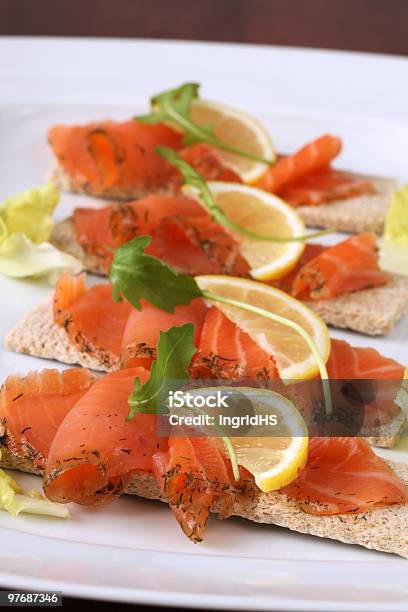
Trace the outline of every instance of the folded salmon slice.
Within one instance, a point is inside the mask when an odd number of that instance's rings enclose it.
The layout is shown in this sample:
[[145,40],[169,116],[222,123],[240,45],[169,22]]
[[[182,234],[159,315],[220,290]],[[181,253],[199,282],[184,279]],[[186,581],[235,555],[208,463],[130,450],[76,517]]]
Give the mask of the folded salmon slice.
[[379,268],[376,238],[374,234],[367,233],[354,236],[332,247],[325,249],[322,253],[305,264],[299,271],[293,282],[291,294],[296,298],[316,300],[329,299],[343,294],[365,289],[385,285],[391,277]]
[[240,253],[239,243],[221,226],[213,222],[209,216],[191,218],[178,215],[162,219],[154,232],[150,252],[183,273],[192,275],[213,274],[227,274],[235,276],[249,276],[250,266]]
[[72,343],[76,344],[80,351],[95,355],[109,367],[120,354],[123,334],[131,311],[133,307],[126,301],[116,302],[112,299],[112,286],[108,284],[100,284],[87,289],[84,272],[78,276],[73,276],[65,272],[57,282],[54,295],[54,321],[66,330]]
[[77,240],[85,251],[98,257],[100,263],[107,274],[113,257],[113,249],[140,235],[151,234],[152,242],[146,251],[185,273],[194,274],[224,273],[245,276],[249,274],[249,265],[240,254],[238,243],[224,228],[213,222],[210,216],[197,201],[181,196],[150,196],[142,200],[121,205],[113,204],[101,209],[75,209],[74,214],[74,224]]
[[166,312],[143,300],[141,301],[142,307],[141,311],[132,308],[123,333],[121,355],[123,365],[141,366],[150,369],[152,361],[156,358],[157,350],[156,350],[160,332],[165,331],[174,326],[180,326],[186,323],[192,323],[194,327],[194,343],[197,347],[202,327],[207,308],[202,299],[195,299],[188,305],[177,305],[173,313]]
[[315,206],[333,201],[346,199],[357,195],[373,193],[374,189],[371,181],[359,178],[347,173],[332,169],[329,164],[341,151],[342,143],[338,137],[327,134],[307,144],[298,151],[291,155],[280,156],[276,164],[270,167],[258,183],[257,186],[278,195],[291,205],[295,206],[310,205]]
[[278,379],[277,369],[272,357],[265,352],[248,334],[240,329],[235,323],[231,321],[217,308],[212,307],[208,311],[204,320],[197,352],[190,367],[191,375],[195,378],[214,379],[216,378],[230,380],[248,379],[264,383],[271,379]]
[[171,508],[185,535],[195,543],[202,541],[206,524],[212,504],[217,497],[223,496],[222,518],[226,518],[232,511],[235,496],[226,464],[216,439],[199,437],[187,437],[181,436],[170,436],[168,442],[169,448],[167,452],[157,452],[153,457],[154,473],[157,481],[168,501]]
[[1,387],[0,396],[0,430],[3,429],[7,438],[7,445],[10,450],[21,457],[30,457],[37,468],[43,468],[53,439],[62,421],[81,397],[85,394],[95,380],[94,376],[88,369],[69,369],[62,372],[54,369],[45,369],[40,372],[31,372],[24,376],[9,376]]
[[288,203],[295,207],[308,205],[315,206],[339,200],[343,200],[365,194],[371,194],[375,192],[372,182],[366,179],[361,179],[349,173],[332,169],[329,167],[314,173],[300,178],[292,183],[285,185],[277,192],[280,197]]
[[310,243],[306,243],[302,254],[296,264],[291,271],[281,278],[271,282],[272,285],[279,289],[288,293],[292,293],[293,283],[301,269],[308,263],[329,248],[320,244]]
[[142,368],[130,368],[106,375],[95,382],[88,392],[83,395],[63,420],[55,436],[48,455],[44,479],[44,491],[50,500],[64,503],[70,501],[87,505],[104,505],[120,494],[136,470],[152,471],[152,457],[155,452],[167,450],[167,441],[158,437],[156,416],[151,414],[137,414],[131,421],[125,420],[129,412],[128,398],[133,388],[135,377],[143,383],[147,380],[148,372]]
[[147,234],[151,235],[162,219],[174,215],[193,217],[206,216],[206,212],[195,200],[182,196],[168,196],[152,195],[145,198],[125,204],[111,204],[102,208],[78,208],[74,210],[73,220],[77,241],[87,253],[91,253],[98,256],[100,260],[105,262],[105,271],[108,272],[113,256],[112,250],[138,236]]
[[[179,156],[197,171],[206,181],[220,181],[238,183],[242,182],[241,178],[236,172],[226,165],[219,150],[206,143],[196,143],[185,147],[178,151]],[[182,183],[181,175],[177,169],[173,168],[172,180],[176,186],[180,187]]]
[[281,491],[296,501],[306,513],[318,515],[327,515],[364,512],[374,506],[399,504],[408,502],[408,489],[406,485],[381,458],[380,459],[362,438],[335,438],[311,438],[307,463],[296,480]]
[[394,401],[404,376],[405,367],[393,359],[385,357],[373,348],[354,347],[342,340],[331,339],[331,351],[327,366],[329,378],[339,380],[346,384],[351,380],[363,380],[362,386],[356,385],[352,393],[363,398],[367,398],[364,404],[360,406],[363,417],[362,425],[369,434],[367,428],[376,428],[386,423],[401,414],[401,410]]
[[143,192],[167,189],[171,168],[167,161],[156,153],[155,147],[161,145],[176,149],[181,147],[182,134],[166,124],[148,125],[131,120],[123,122],[104,121],[81,126],[77,125],[56,125],[50,129],[48,139],[54,153],[65,173],[87,191],[97,195],[102,195],[110,188],[114,187],[125,192],[139,190]]
[[64,171],[79,187],[92,194],[104,196],[114,189],[125,199],[130,199],[133,193],[178,192],[182,182],[180,173],[155,151],[157,146],[165,146],[177,150],[183,158],[208,180],[218,180],[240,182],[239,176],[225,164],[220,154],[215,148],[202,142],[182,148],[182,133],[167,124],[162,123],[151,125],[133,120],[123,122],[109,121],[96,122],[85,125],[55,125],[49,130],[48,141],[60,165]]
[[325,169],[341,150],[342,144],[340,138],[329,134],[325,134],[317,139],[305,145],[298,151],[291,155],[285,156],[281,156],[275,164],[271,166],[259,181],[258,186],[266,190],[274,193],[278,193],[286,186],[304,177]]
[[405,367],[393,359],[381,355],[377,350],[371,348],[354,347],[345,341],[337,339],[331,339],[331,350],[327,366],[329,377],[335,379],[348,379],[399,380],[403,380]]

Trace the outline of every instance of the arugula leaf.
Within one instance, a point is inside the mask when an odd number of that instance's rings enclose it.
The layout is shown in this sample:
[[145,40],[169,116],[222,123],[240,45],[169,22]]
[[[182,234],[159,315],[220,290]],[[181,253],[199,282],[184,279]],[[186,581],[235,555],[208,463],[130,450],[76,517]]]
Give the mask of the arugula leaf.
[[201,291],[193,278],[178,272],[173,268],[157,258],[144,253],[144,249],[151,243],[151,236],[140,236],[119,247],[115,252],[109,275],[114,288],[113,297],[115,301],[120,301],[123,297],[137,309],[141,309],[140,299],[144,299],[153,305],[167,312],[174,312],[174,308],[180,304],[188,305],[194,298],[203,296]]
[[191,118],[191,103],[197,98],[200,85],[196,83],[186,83],[174,89],[167,90],[151,98],[152,112],[146,115],[135,116],[134,120],[149,124],[154,124],[162,122],[169,122],[181,129],[184,133],[183,141],[185,145],[200,142],[205,142],[215,147],[248,159],[262,162],[271,165],[274,161],[265,159],[252,153],[246,152],[218,139],[210,126],[200,126],[193,122]]
[[134,389],[129,398],[130,413],[127,420],[132,419],[137,412],[148,413],[158,413],[160,398],[176,386],[181,386],[185,380],[189,378],[188,367],[193,356],[197,350],[194,344],[194,327],[192,323],[187,323],[181,326],[171,328],[165,332],[161,331],[157,348],[157,357],[152,366],[148,380],[142,385],[139,378],[135,379]]
[[185,185],[188,185],[197,190],[199,198],[204,205],[208,210],[216,222],[232,231],[242,235],[253,240],[278,243],[295,242],[303,241],[333,232],[331,229],[294,237],[280,238],[269,236],[259,234],[237,224],[228,217],[222,209],[215,203],[210,190],[206,182],[200,174],[186,162],[172,149],[166,147],[158,146],[155,151],[180,171]]

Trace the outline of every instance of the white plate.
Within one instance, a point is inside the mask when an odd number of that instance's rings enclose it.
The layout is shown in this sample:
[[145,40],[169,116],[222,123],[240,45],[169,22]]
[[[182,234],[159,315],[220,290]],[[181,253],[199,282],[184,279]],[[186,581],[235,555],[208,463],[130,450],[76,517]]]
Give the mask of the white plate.
[[[199,43],[5,38],[0,41],[0,74],[2,94],[0,104],[0,198],[42,182],[52,161],[45,140],[46,128],[57,121],[83,121],[107,116],[126,117],[146,107],[146,100],[154,93],[187,80],[203,82],[203,95],[252,111],[269,126],[279,150],[289,150],[328,130],[344,137],[345,147],[340,163],[343,167],[406,179],[408,152],[408,61],[400,58],[266,47]],[[184,539],[165,505],[124,497],[106,510],[93,512],[73,506],[71,521],[63,522],[26,517],[16,520],[0,512],[0,584],[29,589],[61,589],[65,594],[121,601],[231,609],[298,610],[406,610],[408,606],[407,562],[396,557],[233,519],[224,522],[210,521],[206,542],[196,547]],[[1,279],[0,284],[2,302],[0,337],[24,314],[50,290],[44,283]],[[406,317],[387,338],[371,340],[355,334],[332,332],[362,346],[369,344],[408,364],[408,323]],[[0,376],[46,366],[46,362],[0,350]],[[64,195],[57,217],[62,218],[84,197]],[[408,461],[408,449],[401,447],[383,454]],[[35,477],[23,476],[20,480],[40,483]]]

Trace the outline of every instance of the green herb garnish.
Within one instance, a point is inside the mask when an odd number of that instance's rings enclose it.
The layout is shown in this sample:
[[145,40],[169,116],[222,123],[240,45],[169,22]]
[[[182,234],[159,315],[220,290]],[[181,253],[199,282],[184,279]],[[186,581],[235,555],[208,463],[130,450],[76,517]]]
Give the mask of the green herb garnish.
[[262,158],[255,154],[244,151],[220,140],[215,134],[211,126],[201,126],[193,122],[191,118],[191,106],[193,101],[197,98],[200,85],[196,83],[186,83],[177,88],[165,91],[151,98],[152,111],[150,114],[137,116],[133,119],[149,124],[154,124],[164,122],[170,122],[184,132],[183,143],[187,145],[199,142],[205,142],[217,148],[242,157],[270,165],[275,161]]
[[193,187],[197,192],[200,200],[216,222],[232,231],[242,235],[253,240],[278,243],[300,242],[334,232],[330,229],[295,237],[279,238],[271,236],[261,235],[235,223],[225,213],[215,202],[207,183],[199,173],[186,162],[172,149],[165,147],[156,147],[156,151],[179,170],[182,176],[184,184]]
[[122,296],[137,309],[141,309],[140,299],[144,299],[161,309],[172,313],[177,305],[182,304],[187,305],[196,297],[201,297],[201,292],[193,278],[179,273],[159,259],[144,253],[144,249],[151,243],[151,236],[140,236],[126,243],[116,250],[110,270],[110,279],[114,288],[113,298],[118,302]]
[[185,380],[190,377],[187,369],[196,350],[194,343],[194,327],[191,322],[178,327],[172,327],[166,332],[161,331],[157,347],[157,357],[152,365],[149,378],[143,385],[139,378],[135,379],[134,389],[129,398],[130,411],[128,419],[132,419],[136,412],[149,413],[156,413],[159,407],[159,401],[163,394],[179,380],[181,386]]
[[[133,419],[136,413],[149,413],[168,412],[166,405],[161,401],[164,395],[170,391],[181,387],[189,376],[188,367],[196,350],[194,343],[194,327],[192,323],[188,323],[181,326],[171,328],[165,332],[160,332],[159,341],[157,347],[157,357],[152,366],[148,380],[143,385],[138,377],[134,380],[134,388],[128,400],[130,408],[128,420]],[[231,461],[234,477],[238,480],[240,476],[236,454],[230,439],[226,436],[221,427],[217,425],[215,429],[224,442]],[[205,411],[201,409],[191,408],[201,414]]]
[[248,311],[293,329],[306,341],[317,361],[322,381],[327,414],[332,414],[332,406],[331,397],[326,366],[312,337],[297,323],[289,319],[246,303],[214,294],[205,290],[201,290],[194,278],[178,272],[169,265],[155,257],[144,254],[143,250],[150,242],[150,236],[141,236],[119,247],[115,252],[110,273],[110,279],[114,288],[114,298],[118,301],[122,296],[139,310],[141,306],[139,301],[143,298],[153,305],[168,312],[172,312],[177,304],[188,304],[195,298],[200,297],[209,301],[223,303]]

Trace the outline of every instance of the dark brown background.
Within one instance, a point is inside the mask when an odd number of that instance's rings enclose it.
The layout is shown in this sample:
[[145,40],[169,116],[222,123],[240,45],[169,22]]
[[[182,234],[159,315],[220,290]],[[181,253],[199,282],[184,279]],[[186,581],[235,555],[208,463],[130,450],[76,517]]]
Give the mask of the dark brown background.
[[[408,55],[408,0],[0,0],[0,34],[9,35],[100,36],[137,38],[166,38],[239,42],[328,48]],[[66,599],[63,607],[67,610],[82,607],[100,612],[116,609],[126,612],[140,607],[72,600]]]
[[144,37],[246,42],[356,50],[408,55],[408,0],[0,0],[0,34],[81,36]]

